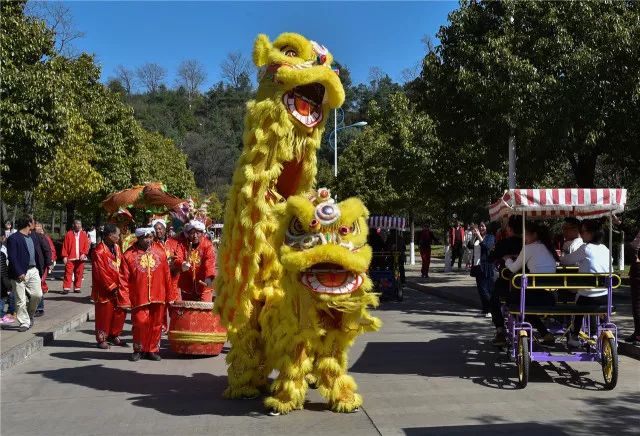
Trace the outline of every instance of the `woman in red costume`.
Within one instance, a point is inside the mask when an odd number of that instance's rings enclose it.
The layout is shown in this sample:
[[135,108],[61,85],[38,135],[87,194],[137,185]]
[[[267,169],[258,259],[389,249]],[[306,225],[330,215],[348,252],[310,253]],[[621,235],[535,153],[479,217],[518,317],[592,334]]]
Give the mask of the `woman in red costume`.
[[186,240],[178,245],[177,254],[174,264],[180,273],[178,280],[178,287],[181,291],[182,296],[182,300],[212,302],[213,296],[211,285],[215,275],[215,254],[212,242],[204,236],[205,226],[201,221],[196,220],[192,220],[185,227]]

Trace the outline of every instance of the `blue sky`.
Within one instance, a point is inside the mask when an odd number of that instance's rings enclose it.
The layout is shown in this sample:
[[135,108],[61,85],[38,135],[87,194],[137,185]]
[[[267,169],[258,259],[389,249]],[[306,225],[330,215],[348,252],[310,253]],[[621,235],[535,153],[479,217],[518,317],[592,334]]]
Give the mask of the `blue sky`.
[[402,69],[411,67],[421,60],[425,52],[421,39],[426,34],[434,36],[441,25],[446,23],[448,13],[458,6],[457,2],[316,2],[312,1],[286,2],[199,2],[96,1],[90,2],[74,1],[67,3],[72,10],[75,27],[86,35],[74,44],[79,50],[94,53],[103,70],[103,79],[113,75],[114,67],[120,64],[134,68],[146,62],[156,62],[168,70],[168,83],[172,85],[177,65],[181,60],[195,58],[204,64],[208,74],[205,89],[220,80],[219,67],[227,53],[239,50],[250,57],[254,37],[259,33],[266,33],[272,40],[283,31],[298,32],[328,47],[336,59],[350,67],[354,83],[367,82],[370,68],[376,66],[400,82]]

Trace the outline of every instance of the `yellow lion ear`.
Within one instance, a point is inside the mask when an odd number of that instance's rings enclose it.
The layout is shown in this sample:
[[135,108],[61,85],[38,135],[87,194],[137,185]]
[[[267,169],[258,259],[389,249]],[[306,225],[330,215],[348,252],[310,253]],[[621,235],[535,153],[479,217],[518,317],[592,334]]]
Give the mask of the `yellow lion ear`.
[[253,60],[256,67],[261,67],[265,65],[269,62],[268,56],[271,49],[272,45],[267,36],[263,34],[259,34],[255,41],[254,45],[253,54]]

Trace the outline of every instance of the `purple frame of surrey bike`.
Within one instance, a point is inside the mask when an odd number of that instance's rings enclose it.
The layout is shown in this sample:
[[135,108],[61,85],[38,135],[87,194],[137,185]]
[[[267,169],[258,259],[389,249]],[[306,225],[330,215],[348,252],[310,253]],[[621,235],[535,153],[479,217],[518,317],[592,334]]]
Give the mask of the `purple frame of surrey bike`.
[[[616,344],[618,343],[617,330],[617,326],[610,321],[612,308],[612,293],[613,273],[610,267],[609,276],[605,279],[607,286],[607,314],[604,322],[599,322],[597,326],[597,338],[594,351],[585,351],[562,355],[554,355],[547,351],[533,351],[533,345],[534,341],[531,324],[525,321],[525,301],[526,291],[528,284],[528,279],[525,272],[521,275],[520,298],[520,321],[509,312],[507,319],[507,329],[510,333],[511,343],[511,349],[509,354],[512,361],[516,361],[518,332],[524,330],[527,332],[529,341],[529,353],[531,361],[544,362],[596,361],[601,363],[602,357],[602,333],[605,331],[612,331]],[[611,239],[611,223],[610,225],[610,241]],[[587,323],[589,317],[586,315]]]

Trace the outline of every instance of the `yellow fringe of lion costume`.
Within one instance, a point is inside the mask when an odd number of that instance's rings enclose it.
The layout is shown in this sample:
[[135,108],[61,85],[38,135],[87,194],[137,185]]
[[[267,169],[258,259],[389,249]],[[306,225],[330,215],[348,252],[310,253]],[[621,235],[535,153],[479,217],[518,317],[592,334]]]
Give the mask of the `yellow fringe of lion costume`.
[[[256,99],[247,104],[242,153],[236,167],[226,207],[225,226],[218,257],[219,269],[215,284],[216,296],[215,309],[228,329],[228,337],[232,347],[227,357],[228,369],[228,386],[224,395],[229,398],[251,398],[259,395],[272,368],[284,368],[281,364],[268,361],[267,339],[276,333],[272,331],[265,332],[263,326],[275,299],[282,299],[283,268],[278,258],[276,236],[279,214],[283,214],[286,198],[310,192],[314,188],[316,173],[316,152],[320,145],[325,124],[331,110],[341,106],[344,101],[344,91],[337,74],[331,67],[333,58],[326,48],[297,34],[283,33],[272,44],[265,35],[259,35],[255,42],[253,55],[254,63],[259,69],[259,84]],[[288,406],[270,407],[281,412],[291,410],[293,403]]]
[[370,292],[372,284],[366,274],[371,258],[371,249],[367,244],[366,208],[358,199],[352,198],[337,204],[331,199],[328,189],[320,189],[314,198],[295,196],[288,199],[275,242],[280,249],[279,258],[283,268],[282,290],[269,296],[259,319],[266,356],[265,367],[270,371],[275,368],[279,373],[271,387],[271,395],[265,399],[264,404],[271,414],[277,415],[303,408],[306,393],[309,383],[318,388],[321,395],[328,400],[330,408],[337,412],[352,412],[362,405],[362,398],[356,391],[356,383],[347,373],[347,352],[357,336],[363,332],[379,330],[380,320],[371,316],[366,308],[378,305],[377,296]]

